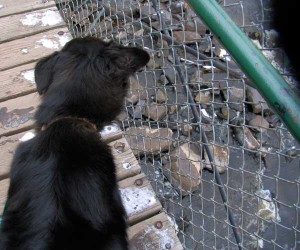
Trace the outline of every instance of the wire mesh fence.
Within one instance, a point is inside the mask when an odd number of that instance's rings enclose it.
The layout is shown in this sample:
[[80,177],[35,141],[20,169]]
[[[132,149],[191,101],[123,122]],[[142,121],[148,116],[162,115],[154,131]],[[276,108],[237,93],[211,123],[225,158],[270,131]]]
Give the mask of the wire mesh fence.
[[[56,0],[57,6],[74,38],[90,35],[117,42],[126,46],[136,46],[144,48],[149,52],[151,59],[147,66],[130,79],[130,88],[123,110],[118,119],[125,136],[173,224],[179,238],[185,249],[238,249],[237,236],[241,249],[296,249],[300,247],[299,179],[300,173],[299,163],[300,147],[231,57],[201,20],[186,3],[180,0],[113,0],[109,1],[87,0]],[[293,71],[278,43],[277,34],[272,28],[271,21],[272,15],[271,0],[218,0],[219,4],[244,31],[296,91],[297,84],[293,77]],[[222,182],[218,181],[219,173]]]

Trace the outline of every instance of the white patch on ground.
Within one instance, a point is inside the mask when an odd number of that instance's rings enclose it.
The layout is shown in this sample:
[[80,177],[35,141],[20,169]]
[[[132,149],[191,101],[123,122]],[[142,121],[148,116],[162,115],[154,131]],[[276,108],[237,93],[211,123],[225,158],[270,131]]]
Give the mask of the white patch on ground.
[[0,9],[3,8],[3,5],[0,5]]
[[59,49],[59,44],[55,41],[47,38],[43,38],[39,40],[36,43],[35,49],[36,48],[38,48],[42,46],[50,49]]
[[229,55],[226,50],[221,48],[220,50],[219,57],[224,60],[227,61],[231,61],[231,57]]
[[155,204],[156,202],[155,193],[154,195],[153,191],[146,187],[142,188],[132,187],[128,187],[126,188],[120,188],[120,192],[123,203],[124,206],[128,216],[134,215]]
[[25,17],[25,18],[20,19],[20,21],[23,25],[30,26],[38,25],[45,26],[52,26],[61,23],[63,21],[59,13],[52,10],[48,10],[42,13],[35,13],[27,14]]
[[62,47],[69,41],[72,39],[71,35],[69,33],[65,33],[62,35],[55,35],[56,39],[57,38],[60,45]]
[[23,54],[27,54],[28,53],[28,49],[27,48],[23,48],[22,50],[21,48],[21,53]]
[[24,134],[23,137],[22,137],[18,140],[24,142],[29,140],[35,137],[35,134],[32,132],[28,132]]
[[110,124],[112,125],[105,126],[101,132],[100,130],[100,133],[103,137],[103,135],[107,135],[111,133],[117,132],[119,129],[118,125],[116,124]]
[[266,220],[271,220],[279,222],[281,221],[281,219],[279,214],[279,210],[274,203],[272,199],[270,190],[267,190],[261,189],[257,191],[256,194],[260,197],[258,205],[259,209],[258,211],[258,215]]
[[[157,235],[156,241],[158,245],[158,250],[165,250],[166,248],[167,243],[170,247],[169,249],[172,249],[174,246],[174,242],[173,238],[170,237],[168,233],[168,229],[158,229],[153,226],[148,226],[144,229],[144,233],[142,237],[145,239],[147,234],[153,234],[153,233]],[[147,243],[149,244],[148,242],[144,242],[146,243],[146,250],[147,248]]]
[[201,109],[201,112],[205,117],[212,118],[207,112],[205,109]]
[[34,70],[35,69],[30,69],[32,70],[23,71],[21,74],[25,79],[33,83],[35,83]]
[[174,227],[175,232],[178,233],[179,232],[179,228],[174,218],[173,218],[168,215],[167,216],[167,217],[172,226],[173,229]]
[[129,163],[123,163],[123,168],[129,170],[127,169],[131,169],[133,166]]

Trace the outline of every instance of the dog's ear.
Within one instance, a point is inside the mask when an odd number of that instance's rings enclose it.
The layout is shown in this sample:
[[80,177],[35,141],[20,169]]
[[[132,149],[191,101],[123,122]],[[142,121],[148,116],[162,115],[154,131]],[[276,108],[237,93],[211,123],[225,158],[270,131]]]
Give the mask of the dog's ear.
[[130,48],[122,47],[120,51],[115,54],[114,62],[118,65],[119,68],[123,70],[129,74],[133,74],[134,73],[139,69],[145,66],[148,62],[150,58],[149,54],[144,50],[137,48]]
[[35,67],[35,80],[37,88],[37,90],[40,95],[46,92],[51,83],[53,79],[54,67],[57,61],[59,52],[55,52],[50,55],[46,57],[45,57],[39,61],[38,62]]

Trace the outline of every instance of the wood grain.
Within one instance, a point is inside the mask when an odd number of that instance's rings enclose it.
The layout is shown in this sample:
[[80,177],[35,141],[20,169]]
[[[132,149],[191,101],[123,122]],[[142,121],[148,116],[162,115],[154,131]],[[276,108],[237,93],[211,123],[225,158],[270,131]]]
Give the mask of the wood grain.
[[0,102],[1,102],[21,96],[26,95],[32,93],[36,91],[36,86],[33,78],[35,63],[31,63],[29,64],[28,64],[13,68],[8,70],[2,71],[0,71]]
[[157,215],[141,222],[129,228],[128,231],[129,242],[132,249],[141,249],[154,250],[163,249],[182,250],[183,248],[177,236],[175,231],[167,217],[166,213],[161,213]]
[[55,6],[55,5],[54,1],[50,0],[49,1],[41,0],[17,0],[19,1],[13,0],[0,0],[0,6],[2,6],[0,9],[0,17],[1,17],[13,14],[22,13],[26,12],[40,9]]
[[[66,39],[70,39],[72,38],[70,34],[66,28],[59,28],[27,37],[15,40],[1,44],[0,49],[0,70],[4,70],[18,66],[33,62],[58,50],[62,48],[66,41]],[[63,34],[58,36],[58,32],[63,32]]]

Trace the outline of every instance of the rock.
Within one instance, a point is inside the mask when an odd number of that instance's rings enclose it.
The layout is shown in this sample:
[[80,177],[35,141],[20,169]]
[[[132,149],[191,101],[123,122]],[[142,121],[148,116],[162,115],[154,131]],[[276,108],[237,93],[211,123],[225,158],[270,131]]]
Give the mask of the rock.
[[154,98],[157,103],[162,103],[166,102],[167,98],[166,93],[163,89],[158,89],[156,92],[156,94]]
[[148,63],[147,62],[147,66],[148,68],[153,70],[154,69],[159,69],[160,68],[160,64],[155,60],[151,57]]
[[260,146],[259,142],[257,140],[254,136],[249,128],[245,127],[240,127],[238,126],[233,128],[234,132],[234,135],[236,139],[240,144],[240,145],[245,147],[246,148],[251,150],[258,149]]
[[137,104],[135,105],[137,106],[130,106],[126,109],[128,109],[128,111],[132,117],[132,118],[137,119],[141,119],[143,115],[145,108],[145,102],[146,104],[145,100],[141,100],[143,99],[139,100]]
[[233,119],[237,117],[237,111],[233,109],[226,107],[222,107],[220,110],[220,112],[217,112],[217,115],[223,119],[231,121]]
[[175,105],[172,105],[168,106],[168,112],[169,114],[173,114],[176,113],[177,109],[177,105],[173,104]]
[[[213,157],[214,168],[215,167],[216,167],[219,173],[224,173],[226,170],[228,166],[229,162],[229,148],[221,145],[215,145],[209,144],[209,147],[212,153]],[[204,153],[205,163],[204,168],[208,169],[211,171],[212,171],[212,167],[211,167],[209,159],[207,154],[205,150],[204,149]]]
[[173,37],[179,42],[181,43],[184,42],[187,44],[198,42],[202,39],[201,35],[199,33],[190,31],[174,31],[173,33]]
[[182,124],[181,127],[181,131],[184,136],[188,136],[189,137],[193,128],[190,124]]
[[167,128],[152,129],[146,126],[142,126],[140,127],[132,127],[128,128],[125,132],[125,137],[131,148],[134,154],[134,155],[145,154],[149,153],[152,154],[156,154],[160,153],[164,151],[168,151],[171,146],[172,142],[172,137],[173,133],[171,129]]
[[249,121],[249,125],[253,128],[250,128],[255,131],[262,132],[266,130],[268,127],[269,129],[269,125],[268,121],[261,116],[260,115],[256,115],[253,119]]
[[144,86],[138,81],[136,77],[130,77],[130,85],[129,90],[127,95],[126,100],[127,101],[132,104],[136,104],[140,99],[146,100],[147,98],[147,92]]
[[167,170],[166,172],[170,179],[171,184],[178,188],[182,191],[191,192],[195,191],[198,187],[201,181],[200,178],[201,172],[203,168],[202,164],[202,160],[201,153],[199,155],[194,147],[190,143],[185,143],[172,151],[170,155],[170,160],[165,166]]
[[230,88],[222,89],[221,91],[224,97],[226,102],[228,102],[229,107],[230,107],[238,111],[243,111],[243,103],[245,98],[244,97],[244,90],[240,88],[232,87],[228,87]]
[[262,113],[265,115],[272,115],[273,113],[273,112],[269,107],[267,103],[266,103],[264,99],[256,89],[249,86],[247,86],[246,93],[247,97],[247,101],[250,102],[250,105],[252,109],[253,113],[257,114],[261,114]]
[[198,103],[206,105],[210,105],[212,100],[211,95],[209,91],[204,91],[206,92],[200,92],[196,95],[195,100],[196,103]]
[[145,108],[145,110],[144,115],[149,118],[156,121],[160,120],[166,116],[167,114],[167,107],[162,105],[158,105],[155,103],[153,103],[151,104]]
[[174,14],[180,14],[184,12],[185,8],[184,2],[179,1],[175,2],[175,1],[170,4],[171,13]]
[[154,8],[150,6],[148,5],[150,4],[146,4],[141,6],[140,7],[140,16],[142,21],[149,23],[150,21],[154,21],[158,20],[157,14]]

